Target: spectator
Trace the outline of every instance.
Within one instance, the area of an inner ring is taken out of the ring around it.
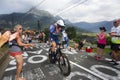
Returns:
[[[111,40],[111,44],[112,54],[113,58],[111,62],[115,62],[114,63],[113,65],[118,65],[117,61],[118,61],[120,54],[120,29],[119,22],[120,24],[119,19],[118,21],[114,21],[113,23],[113,27],[111,29],[111,34],[110,32]]]
[[[23,30],[21,25],[16,25],[14,29],[15,33],[14,34],[10,36],[9,42],[10,44],[9,43],[10,50],[11,51],[9,51],[11,56],[13,56],[16,60],[17,65],[15,66],[17,66],[16,73],[15,79],[16,78],[15,80],[26,80],[20,76],[21,70],[22,72],[23,62],[22,51],[22,47],[29,48],[27,47],[32,47],[35,45],[31,44],[26,44],[22,43],[21,38],[23,37],[21,36],[22,30]]]
[[[42,31],[43,38],[43,42],[45,42],[45,38],[46,36],[44,32]]]
[[[74,45],[74,49],[78,49],[78,45],[79,46],[77,42],[75,42]]]
[[[39,33],[36,33],[35,35],[35,39],[39,41]]]
[[[76,49],[77,48],[79,50],[81,50],[84,45],[86,41],[86,39],[82,40],[79,40],[79,42],[74,44],[74,48]]]
[[[63,43],[62,44],[64,49],[64,43],[66,46],[67,49],[68,47],[68,37],[66,32],[64,31],[66,30],[62,31],[62,37]]]
[[[28,43],[28,38],[27,40],[28,37],[26,33],[23,33],[22,35],[22,39],[24,43]]]
[[[32,37],[29,33],[28,38],[28,43],[31,43],[32,41]]]
[[[86,39],[85,39],[81,41],[79,41],[78,45],[78,49],[81,50],[84,45],[86,41]]]
[[[8,29],[7,31],[6,31],[1,35],[0,40],[0,48],[9,40],[11,33]]]
[[[50,47],[50,42],[51,41],[47,40],[45,46],[43,47]]]
[[[41,31],[39,34],[39,42],[41,43],[43,40],[43,35]]]
[[[96,60],[101,60],[103,57],[103,53],[106,43],[106,31],[105,27],[101,27],[99,28],[100,30],[100,34],[96,34],[97,38],[98,38],[97,47],[97,55],[95,56]]]

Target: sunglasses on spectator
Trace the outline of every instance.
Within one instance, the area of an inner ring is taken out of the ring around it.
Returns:
[[[23,28],[19,28],[19,30],[23,30]]]

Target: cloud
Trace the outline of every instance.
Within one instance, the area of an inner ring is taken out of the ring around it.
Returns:
[[[68,19],[73,22],[85,21],[90,22],[95,22],[107,20],[112,20],[118,18],[120,18],[119,14],[120,12],[120,11],[116,9],[120,7],[119,2],[120,4],[120,0],[110,0],[112,1],[108,0],[104,0],[104,2],[100,0],[88,0],[88,1],[84,3],[79,5],[79,6],[69,9],[71,10],[67,9],[69,10],[63,12],[63,13],[58,16],[60,16],[64,18]],[[80,0],[76,0],[72,1],[70,0],[65,3],[64,1],[64,5],[59,6],[58,8],[54,7],[49,8],[49,11],[54,14],[58,13],[59,11],[63,10],[68,7],[77,3],[78,2],[82,1]]]
[[[120,18],[120,9],[119,11],[120,4],[119,6],[120,0],[103,0],[105,1],[101,0],[88,0],[84,3],[72,8],[67,10],[65,10],[65,9],[70,7],[80,2],[81,1],[85,1],[83,0],[44,0],[45,1],[44,2],[36,8],[45,10],[49,11],[52,14],[54,15],[59,12],[63,10],[64,10],[66,11],[64,11],[60,14],[58,15],[65,19],[67,19],[71,21],[72,22],[78,22],[82,21],[93,22],[97,22],[107,20],[111,20],[115,19]],[[27,11],[34,6],[35,6],[42,1],[44,1],[42,0],[1,0],[0,3],[0,14],[3,14],[15,12],[25,12]]]
[[[8,13],[17,12],[24,12],[28,10],[34,6],[35,6],[43,0],[2,0],[0,1],[0,5],[1,11],[0,9],[0,14]]]
[[[119,0],[114,0],[108,1],[110,0],[104,0],[104,2],[101,0],[88,0],[87,2],[78,6],[73,9],[72,9],[66,13],[61,15],[63,16],[61,17],[69,18],[69,20],[80,22],[81,21],[93,22],[97,22],[107,20],[109,20],[107,21],[115,19],[120,18],[120,14],[119,16],[120,11],[118,9],[120,6],[119,4],[120,2]]]

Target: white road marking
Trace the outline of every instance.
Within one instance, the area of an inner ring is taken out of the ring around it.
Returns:
[[[12,76],[10,76],[10,80],[12,80]]]
[[[72,72],[69,76],[62,80],[72,80],[73,77],[78,76],[82,76],[88,78],[90,80],[97,80],[97,78],[93,75],[88,73],[84,73],[76,71],[74,72]],[[77,80],[84,80],[80,78],[80,79]]]
[[[113,60],[109,58],[105,58],[106,61],[111,61]]]
[[[33,56],[32,56],[28,58],[28,62],[33,64],[40,63],[41,63],[47,60],[49,58],[43,55],[35,55]],[[34,61],[34,58],[40,58],[40,60],[38,60]],[[42,58],[42,59],[41,60],[41,58]]]
[[[8,68],[5,70],[6,72],[9,71],[16,69],[16,66],[14,66],[9,68]],[[27,64],[25,63],[22,65],[25,66]]]
[[[41,54],[43,50],[41,49],[42,50],[34,51],[27,51],[27,53],[37,54]]]
[[[90,67],[91,70],[104,77],[105,77],[110,80],[120,80],[120,71],[111,67],[102,65],[94,65]],[[114,76],[116,75],[113,76],[103,72],[98,69],[99,68],[103,68],[107,70],[109,70],[116,73],[118,75]]]
[[[70,62],[70,63],[86,71],[102,79],[103,80],[107,80],[109,79],[102,77],[104,76],[101,76],[90,70],[86,68],[75,63],[71,61]]]
[[[86,71],[94,75],[95,76],[96,76],[102,79],[103,80],[107,80],[109,79],[102,77],[104,76],[99,75],[96,73],[86,68],[75,63],[71,61],[70,62],[70,63]],[[45,51],[45,48],[43,48],[44,49]],[[42,47],[41,46],[41,48],[42,48]],[[47,51],[48,50],[46,50],[46,51]]]
[[[113,66],[119,69],[120,69],[120,62],[120,61],[117,61],[117,62],[119,65],[118,65]],[[113,60],[109,58],[105,58],[106,61],[111,61]]]
[[[111,61],[113,60],[109,58],[105,58],[106,61]],[[120,64],[120,61],[118,61],[116,62]]]

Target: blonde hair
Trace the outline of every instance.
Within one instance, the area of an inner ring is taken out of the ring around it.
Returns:
[[[23,26],[19,24],[17,24],[16,26],[15,24],[14,31],[17,31],[18,28]]]
[[[14,31],[16,32],[18,28],[22,27],[22,25],[18,24],[16,26],[15,24]],[[22,33],[20,33],[19,35],[21,38],[22,34]]]

